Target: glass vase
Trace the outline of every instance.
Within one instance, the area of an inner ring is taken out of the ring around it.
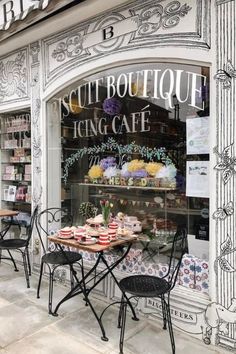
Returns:
[[[103,224],[105,228],[107,228],[110,220],[110,210],[105,208],[104,208],[102,212],[103,218]]]

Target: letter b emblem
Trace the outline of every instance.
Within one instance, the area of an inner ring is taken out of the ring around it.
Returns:
[[[114,30],[113,26],[110,26],[104,29],[103,30],[103,40],[107,40],[112,38],[114,35],[113,28]]]

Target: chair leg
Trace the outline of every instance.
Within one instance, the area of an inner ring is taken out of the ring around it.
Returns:
[[[127,306],[127,302],[125,301],[124,300],[121,304],[122,309],[121,312],[121,324],[120,341],[119,346],[120,350],[120,354],[123,354],[124,337],[125,330],[126,318]]]
[[[25,275],[27,286],[27,288],[30,288],[29,274],[28,270],[28,266],[25,252],[26,251],[22,252],[23,263],[24,267]]]
[[[169,297],[169,293],[168,296],[167,303],[165,300],[166,313],[168,325],[169,333],[171,344],[172,350],[172,354],[175,354],[175,343],[173,330],[171,316],[170,310]]]
[[[72,271],[70,268],[70,277],[71,291],[74,287],[74,276]]]
[[[124,296],[122,295],[121,301],[119,309],[118,319],[118,323],[117,327],[120,328],[121,328],[121,321],[123,314],[123,308]]]
[[[31,267],[29,253],[28,247],[26,247],[26,252],[27,262],[28,266],[29,276],[31,276]]]
[[[49,314],[53,314],[52,310],[52,306],[53,290],[53,286],[54,270],[50,270],[49,279],[49,295],[48,308],[48,312]]]
[[[12,262],[14,266],[16,272],[18,272],[19,271],[17,267],[14,259],[10,251],[8,249],[7,251]]]
[[[84,294],[87,294],[86,285],[85,277],[84,272],[83,258],[82,258],[80,266],[81,266],[81,283],[84,284],[80,286],[84,289]],[[86,306],[88,306],[88,302],[86,301],[87,297],[87,296],[84,297],[85,305]]]
[[[166,324],[167,324],[166,312],[165,299],[163,294],[161,297],[162,310],[163,322],[163,329],[166,330],[167,328]]]
[[[37,298],[40,298],[40,290],[42,277],[43,269],[43,262],[41,262],[40,272],[38,285],[37,290]]]

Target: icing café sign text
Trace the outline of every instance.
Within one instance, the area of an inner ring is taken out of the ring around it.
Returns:
[[[105,100],[115,98],[121,102],[130,97],[138,97],[144,100],[144,106],[140,112],[133,112],[126,115],[117,112],[107,117],[107,114],[94,116],[86,120],[81,120],[74,122],[74,138],[108,134],[108,125],[114,134],[121,134],[125,132],[132,133],[150,131],[149,117],[151,113],[147,105],[147,101],[158,106],[163,106],[163,99],[166,107],[174,109],[173,95],[175,96],[179,104],[183,103],[198,110],[204,110],[204,100],[202,100],[202,93],[206,91],[206,85],[207,77],[195,72],[167,68],[164,71],[157,68],[155,69],[147,69],[122,73],[116,75],[110,75],[98,78],[91,81],[85,81],[60,99],[63,118],[68,117],[71,113],[76,113],[76,109],[83,110],[97,104],[100,108],[105,96]],[[74,103],[76,101],[76,108]]]

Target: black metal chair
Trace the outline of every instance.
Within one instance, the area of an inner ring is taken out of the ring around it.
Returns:
[[[30,283],[29,276],[31,276],[31,268],[29,254],[29,244],[32,236],[34,225],[38,210],[38,206],[37,205],[31,217],[31,218],[29,226],[27,226],[26,231],[26,237],[23,239],[24,238],[3,239],[0,240],[0,259],[6,259],[11,260],[14,266],[16,272],[17,271],[18,271],[15,261],[11,253],[11,251],[16,250],[22,253],[23,264],[24,268],[27,287],[30,288]],[[2,252],[3,250],[7,251],[9,255],[9,257],[2,257]]]
[[[161,278],[156,276],[144,275],[136,275],[123,278],[119,283],[122,294],[121,302],[118,320],[118,328],[121,328],[120,339],[120,354],[123,354],[123,349],[125,328],[127,307],[131,298],[160,298],[162,306],[163,325],[163,329],[166,329],[168,324],[169,332],[173,354],[175,353],[175,344],[170,311],[170,292],[175,286],[183,255],[186,249],[186,230],[183,228],[179,228],[176,233],[173,240],[170,256],[168,270],[166,274]],[[135,314],[132,320],[138,320]],[[132,295],[128,298],[127,293]]]
[[[83,277],[83,262],[81,254],[77,252],[69,251],[64,249],[52,248],[47,251],[45,245],[43,241],[43,237],[48,236],[54,234],[58,230],[66,226],[72,226],[73,219],[72,215],[68,214],[66,209],[62,208],[57,208],[53,207],[45,210],[39,213],[37,219],[36,225],[38,233],[42,247],[44,253],[41,259],[41,264],[40,273],[37,291],[37,298],[40,298],[40,290],[43,271],[44,264],[48,266],[49,272],[49,291],[48,310],[49,314],[54,314],[52,310],[53,287],[54,275],[55,271],[58,267],[67,265],[71,266],[72,264],[77,263],[80,265]],[[74,285],[74,276],[72,267],[70,267],[70,273],[71,289]]]

